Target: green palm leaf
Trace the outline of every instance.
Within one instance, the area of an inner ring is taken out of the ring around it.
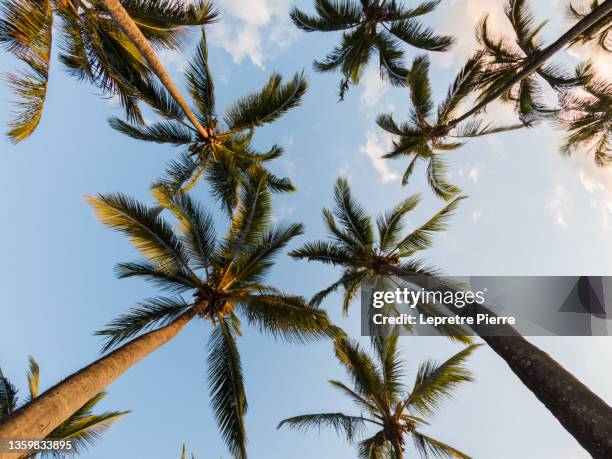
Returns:
[[[277,429],[279,429],[286,425],[290,428],[300,431],[304,431],[314,427],[326,427],[333,428],[337,434],[341,434],[345,436],[348,441],[352,442],[356,436],[360,435],[366,429],[366,422],[372,422],[368,419],[359,417],[345,415],[341,413],[320,413],[316,414],[303,415],[285,419],[278,424]]]
[[[210,387],[211,403],[219,428],[233,456],[238,459],[243,459],[247,457],[246,448],[247,439],[244,418],[247,410],[247,406],[240,355],[236,343],[236,331],[227,319],[222,318],[212,331],[209,339],[208,372]]]

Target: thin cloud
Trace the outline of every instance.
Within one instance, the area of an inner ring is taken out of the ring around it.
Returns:
[[[366,135],[366,141],[365,145],[361,146],[359,152],[369,157],[375,169],[378,173],[382,182],[385,183],[398,180],[400,176],[390,171],[388,161],[381,157],[389,151],[392,144],[392,137],[389,135],[384,135],[373,132],[368,132]]]

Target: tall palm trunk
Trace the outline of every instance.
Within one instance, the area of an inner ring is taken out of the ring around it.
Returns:
[[[121,4],[119,0],[100,0],[100,2],[116,23],[130,39],[142,55],[149,65],[150,69],[154,72],[173,98],[179,105],[191,123],[204,138],[208,138],[210,133],[203,127],[178,89],[173,82],[163,65],[160,61],[150,43],[140,30]]]
[[[46,391],[32,402],[15,411],[10,417],[0,423],[0,439],[12,439],[19,438],[40,439],[44,438],[88,401],[105,388],[126,371],[145,357],[175,337],[196,314],[195,310],[191,309],[166,326],[142,335],[80,370]],[[0,453],[0,459],[13,458],[16,456],[6,453]]]
[[[596,459],[612,459],[612,408],[557,362],[548,354],[527,341],[519,332],[509,325],[482,326],[472,325],[471,328],[502,358],[521,381],[544,405],[571,435]],[[462,309],[461,315],[476,318],[477,314],[497,315],[483,305],[473,304],[470,308],[466,307]],[[400,277],[411,277],[417,284],[419,276],[396,267],[389,267],[389,272]],[[427,288],[430,278],[423,277],[423,287]]]
[[[444,130],[449,130],[468,118],[484,109],[487,105],[497,99],[511,89],[514,85],[530,75],[544,64],[548,59],[561,50],[575,38],[587,29],[607,15],[612,13],[612,0],[606,0],[600,5],[577,23],[556,41],[540,52],[535,54],[530,62],[510,80],[496,91],[491,94],[467,112],[459,117],[451,121],[444,126]]]

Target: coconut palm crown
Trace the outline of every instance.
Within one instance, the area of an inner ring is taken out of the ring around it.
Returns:
[[[466,459],[470,457],[446,444],[423,433],[421,429],[429,424],[424,418],[431,416],[440,410],[442,404],[461,383],[474,381],[464,363],[479,345],[471,345],[441,364],[431,361],[420,363],[412,389],[408,391],[403,382],[404,377],[403,364],[398,347],[397,334],[382,339],[375,348],[375,359],[362,350],[358,343],[348,340],[338,340],[335,345],[336,356],[353,381],[351,387],[338,380],[329,380],[332,386],[351,399],[361,412],[357,416],[336,412],[300,415],[281,421],[278,427],[286,426],[298,430],[325,427],[332,428],[350,442],[357,442],[358,457],[364,459],[402,459],[404,455],[406,437],[411,437],[417,452],[424,458],[455,458]],[[365,439],[359,440],[368,433],[373,429],[377,432]]]
[[[482,55],[478,53],[469,59],[456,77],[445,98],[435,111],[429,74],[429,60],[426,55],[415,58],[407,78],[411,104],[407,121],[397,123],[391,114],[382,114],[377,117],[377,124],[383,129],[396,137],[393,143],[393,149],[383,157],[388,158],[408,157],[410,161],[402,178],[402,184],[407,184],[416,164],[421,160],[427,163],[426,176],[429,184],[436,195],[448,201],[460,192],[459,188],[447,181],[447,166],[442,154],[459,148],[472,138],[520,128],[521,124],[505,126],[495,126],[478,116],[460,123],[454,123],[462,104],[472,93],[481,75],[482,67]]]
[[[202,35],[196,54],[186,70],[185,75],[195,114],[209,135],[206,139],[185,121],[183,113],[163,88],[156,87],[154,91],[144,91],[139,94],[145,102],[149,103],[164,120],[139,126],[114,118],[110,122],[112,127],[135,139],[186,147],[185,151],[175,160],[171,162],[165,175],[160,182],[169,189],[187,191],[203,176],[207,178],[212,188],[213,194],[222,204],[229,213],[236,206],[239,186],[250,166],[256,164],[261,165],[281,155],[284,149],[275,144],[265,153],[257,153],[250,143],[256,128],[275,121],[288,111],[298,106],[308,86],[303,74],[296,74],[288,83],[283,83],[281,75],[273,74],[262,90],[237,100],[226,109],[223,117],[216,112],[214,81],[208,63],[208,53],[205,33],[202,29]],[[288,178],[278,178],[267,171],[267,182],[272,191],[293,192],[294,188]]]
[[[211,328],[208,344],[208,372],[211,403],[218,425],[231,453],[237,458],[247,458],[244,418],[247,408],[241,361],[236,339],[241,333],[241,318],[262,332],[287,341],[301,343],[340,333],[330,323],[325,312],[308,304],[301,297],[290,295],[265,283],[264,278],[273,265],[273,259],[291,239],[303,232],[302,224],[271,227],[271,199],[267,184],[267,176],[260,168],[250,168],[247,181],[242,186],[239,200],[225,237],[218,239],[210,215],[185,193],[170,193],[162,188],[155,189],[156,207],[149,207],[121,194],[111,194],[88,198],[102,223],[127,235],[145,259],[140,261],[118,264],[117,271],[119,278],[137,277],[145,279],[172,295],[148,300],[118,317],[97,334],[106,338],[105,351],[149,329],[162,326],[185,314],[208,320]],[[179,221],[175,230],[162,216],[162,212],[168,212]]]
[[[608,165],[612,162],[611,142],[612,130],[612,83],[594,79],[577,92],[564,92],[560,99],[562,110],[559,115],[559,119],[568,132],[565,143],[561,153],[570,154],[576,150],[583,149],[593,156],[595,164],[600,167]]]
[[[425,223],[409,233],[405,235],[405,218],[420,202],[420,194],[412,195],[376,219],[376,232],[370,214],[353,198],[348,182],[340,177],[336,183],[334,191],[335,207],[333,211],[324,208],[323,215],[330,239],[326,241],[318,241],[307,243],[301,247],[290,252],[290,256],[299,259],[305,259],[344,268],[342,274],[338,280],[312,297],[311,304],[318,305],[332,293],[340,289],[344,291],[342,308],[344,314],[348,314],[351,302],[355,299],[364,283],[370,280],[378,282],[393,282],[394,278],[391,274],[398,270],[405,276],[420,276],[437,277],[440,273],[415,257],[417,253],[431,247],[433,234],[446,230],[446,223],[464,196],[457,197]],[[438,329],[451,339],[466,343],[472,343],[462,328],[446,326]],[[424,315],[438,315],[442,313],[432,304],[417,304],[417,310]],[[408,331],[412,330],[411,326],[405,325]]]
[[[16,143],[32,134],[40,122],[47,94],[53,42],[59,42],[59,59],[68,72],[80,80],[85,80],[93,84],[106,96],[116,96],[121,103],[129,120],[140,123],[143,119],[133,87],[146,88],[157,84],[140,53],[97,1],[71,0],[5,0],[0,6],[0,45],[25,63],[26,69],[18,73],[8,74],[8,81],[17,97],[15,117],[9,124],[9,137]],[[185,37],[188,26],[209,24],[217,19],[218,13],[209,2],[201,0],[185,3],[168,0],[125,0],[121,3],[143,33],[156,49],[179,49]]]
[[[290,14],[294,24],[299,28],[307,32],[329,32],[342,31],[342,42],[321,61],[315,61],[314,66],[318,72],[340,72],[342,76],[339,93],[341,101],[351,84],[358,84],[360,77],[374,53],[378,53],[379,66],[382,79],[386,79],[396,86],[405,86],[406,69],[403,62],[404,54],[402,43],[421,49],[433,51],[447,51],[455,41],[453,37],[437,34],[430,28],[420,22],[416,19],[435,10],[441,0],[426,1],[410,8],[395,0],[315,0],[314,5],[317,15],[311,16],[294,7]]]
[[[504,37],[495,37],[488,28],[488,17],[482,21],[477,32],[477,38],[482,49],[484,64],[484,71],[479,79],[479,87],[482,91],[477,102],[487,98],[499,88],[503,86],[534,59],[538,57],[543,48],[543,44],[537,37],[547,22],[537,23],[529,8],[528,0],[509,0],[506,10],[506,15],[512,26],[516,36],[514,40]],[[589,67],[582,65],[577,68],[574,74],[570,74],[557,64],[552,63],[541,66],[533,73],[511,87],[500,100],[513,104],[522,122],[528,125],[539,120],[549,117],[555,112],[555,107],[549,107],[543,99],[542,83],[547,83],[553,90],[560,90],[578,86],[589,78]]]
[[[612,52],[612,15],[607,15],[599,20],[580,35],[572,41],[572,45],[594,42],[603,50],[607,52]],[[590,12],[577,7],[571,3],[568,8],[568,14],[569,18],[575,21],[580,21],[590,13],[600,6],[599,0],[592,0],[589,6]]]
[[[97,414],[93,412],[95,408],[106,396],[107,392],[101,392],[90,400],[45,438],[61,440],[71,440],[71,450],[64,453],[60,451],[47,451],[31,454],[28,458],[41,457],[64,457],[85,452],[89,448],[94,445],[95,441],[109,428],[129,411],[113,411]],[[0,369],[0,420],[10,415],[19,408],[18,391],[8,378],[4,376]],[[29,403],[39,396],[40,378],[40,367],[34,358],[28,357],[29,370],[27,374],[28,390],[28,396],[24,399],[23,404]]]

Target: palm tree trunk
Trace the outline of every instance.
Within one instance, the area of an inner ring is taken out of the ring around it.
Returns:
[[[401,443],[401,440],[398,439],[393,441],[393,446],[395,454],[395,459],[404,459],[404,452],[403,447]]]
[[[196,311],[192,308],[188,311],[166,326],[142,335],[78,371],[46,391],[32,402],[15,411],[12,415],[0,423],[0,439],[40,439],[44,438],[88,401],[105,388],[131,367],[176,336],[195,315]],[[0,453],[0,459],[14,458],[16,456],[6,453]]]
[[[508,364],[510,368],[521,381],[544,405],[562,425],[578,442],[587,451],[596,459],[612,459],[612,407],[594,393],[548,354],[527,341],[523,336],[510,325],[499,325],[484,327],[474,325],[470,327]],[[469,308],[462,308],[461,315],[476,318],[477,314],[497,315],[492,311],[482,305],[474,304]],[[426,289],[431,278],[402,270],[398,267],[388,267],[389,273],[402,277],[410,277],[417,285],[419,276],[428,281],[422,285]]]
[[[577,23],[556,41],[546,48],[533,56],[533,60],[504,85],[464,114],[448,123],[444,126],[444,130],[449,130],[483,109],[489,104],[510,90],[514,85],[530,75],[544,64],[548,59],[561,50],[575,38],[583,32],[608,14],[612,13],[612,0],[605,0],[604,2]]]
[[[203,127],[178,89],[173,82],[163,65],[158,58],[150,43],[146,38],[121,4],[119,0],[100,0],[100,2],[113,19],[130,39],[147,62],[150,68],[157,76],[161,82],[179,105],[191,123],[205,139],[209,137],[208,131]]]

